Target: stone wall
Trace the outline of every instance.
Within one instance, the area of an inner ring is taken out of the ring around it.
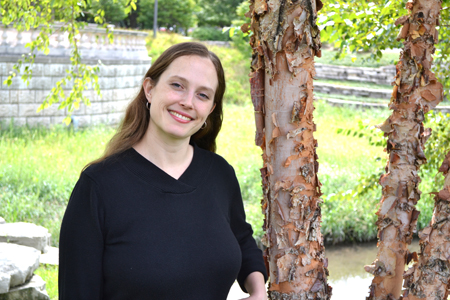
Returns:
[[[395,65],[387,66],[376,68],[354,67],[345,66],[325,65],[327,64],[315,63],[316,73],[316,79],[329,79],[344,80],[366,82],[370,82],[378,84],[382,84],[391,85],[391,83],[396,74],[396,69]]]
[[[80,39],[80,48],[83,62],[89,65],[96,65],[101,59],[99,82],[102,93],[101,98],[91,87],[83,93],[91,100],[91,106],[82,105],[73,114],[74,118],[80,126],[102,123],[115,124],[119,122],[128,103],[139,91],[144,76],[151,64],[151,60],[148,56],[144,41],[147,33],[116,30],[114,44],[108,44],[105,30],[89,27],[82,32]],[[59,32],[51,36],[50,43],[50,53],[46,56],[38,52],[33,68],[33,76],[28,86],[19,77],[15,77],[11,86],[3,85],[3,81],[9,76],[14,64],[28,49],[23,45],[34,38],[35,32],[29,32],[19,33],[13,30],[0,27],[0,76],[2,84],[0,86],[0,122],[5,123],[13,122],[17,126],[29,125],[30,126],[60,124],[66,115],[67,110],[58,110],[58,103],[38,113],[37,109],[56,82],[62,78],[70,67],[70,50],[66,33]],[[68,95],[72,86],[70,82],[65,88]]]

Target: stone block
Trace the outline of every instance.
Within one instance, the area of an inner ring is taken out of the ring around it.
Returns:
[[[41,252],[31,247],[8,243],[4,243],[0,242],[0,272],[10,276],[10,283],[9,288],[15,287],[23,284],[29,280],[32,276],[34,271],[39,267],[39,261]]]
[[[80,103],[79,107],[77,109],[75,108],[72,113],[72,114],[77,116],[81,115],[85,115],[86,113],[86,105],[84,103]]]
[[[51,117],[27,117],[27,125],[31,127],[39,127],[37,126],[49,127],[51,124]]]
[[[32,76],[44,76],[44,70],[47,66],[46,64],[38,63],[34,63],[32,67]]]
[[[63,109],[58,109],[58,108],[60,104],[59,103],[55,103],[51,105],[51,106],[44,109],[38,113],[38,115],[45,116],[62,116],[65,114],[65,110]]]
[[[48,90],[50,90],[54,87],[56,87],[57,82],[58,82],[64,77],[59,76],[57,77],[51,77],[50,86],[49,84]],[[73,87],[73,80],[69,80],[68,82],[67,80],[65,85],[63,84],[62,86],[64,90],[68,90],[70,91]],[[50,79],[50,77],[47,78]]]
[[[9,63],[3,62],[1,63],[0,64],[0,76],[4,76],[8,77],[13,71],[13,69],[14,63]]]
[[[35,103],[42,104],[45,99],[49,93],[51,91],[47,90],[35,90]]]
[[[49,77],[64,77],[67,75],[66,70],[69,70],[70,66],[70,64],[62,64],[50,63],[52,64],[47,64],[45,68],[44,69],[44,76]]]
[[[86,127],[90,125],[91,123],[91,116],[89,115],[81,115],[79,116],[73,116],[74,120],[75,118],[77,123],[78,121],[78,126],[81,127]]]
[[[46,252],[49,241],[50,235],[47,229],[41,226],[30,223],[20,222],[15,223],[8,223],[0,225],[0,242],[6,242],[31,247],[36,249],[42,252]],[[27,123],[29,123],[30,119],[27,119]]]
[[[14,126],[19,127],[25,126],[27,124],[26,119],[25,117],[17,117],[12,119]]]
[[[26,103],[34,103],[35,99],[35,90],[28,89],[30,90],[18,90],[17,97],[17,102],[13,102],[16,103],[21,103],[19,104]]]
[[[0,294],[5,293],[6,293],[9,291],[10,287],[11,276],[8,274],[0,272]]]
[[[8,90],[0,90],[0,103],[10,103],[10,91]]]
[[[6,222],[4,218],[0,217],[0,224],[5,224]]]
[[[50,91],[53,86],[51,77],[41,77],[37,76],[32,78],[28,87],[29,89],[38,90]]]
[[[114,89],[105,89],[107,90],[102,90],[102,97],[99,99],[102,101],[112,101],[113,99],[113,93]]]
[[[24,103],[26,104],[20,104],[18,107],[18,115],[16,115],[20,117],[39,116],[37,110],[39,106],[38,104],[28,104]]]
[[[133,87],[135,87],[135,77],[133,76],[124,76],[126,77],[116,78],[115,77],[115,82],[114,86],[115,88],[126,89]]]
[[[9,118],[16,117],[18,114],[18,109],[19,105],[17,104],[0,104],[0,118]]]
[[[86,114],[98,114],[102,113],[102,103],[100,102],[91,102],[91,105],[86,107]]]
[[[54,116],[50,117],[50,123],[53,125],[59,125],[63,124],[65,125],[65,123],[63,123],[63,121],[65,118],[65,116]]]
[[[119,124],[124,116],[124,113],[110,113],[112,114],[108,114],[108,124],[114,125]]]
[[[111,89],[115,88],[115,78],[113,77],[99,77],[98,81],[101,90],[106,89]]]
[[[116,75],[116,68],[118,68],[114,65],[101,65],[100,67],[100,71],[99,76],[104,77],[115,77]]]
[[[9,77],[7,76],[2,76],[1,79],[1,88],[5,90],[10,90],[15,89],[13,90],[24,89],[28,89],[27,85],[26,84],[21,78],[16,76],[17,77],[12,78],[12,83],[10,86],[4,85],[3,86],[3,82]]]
[[[131,86],[134,88],[141,87],[143,83],[143,79],[144,79],[143,75],[136,75],[138,76],[134,76],[134,84]]]
[[[47,293],[45,288],[46,284],[44,280],[38,275],[34,275],[29,282],[25,284],[11,289],[8,293],[4,294],[0,294],[0,300],[51,300]]]
[[[107,123],[108,117],[108,115],[106,114],[100,114],[98,115],[92,115],[91,118],[91,122],[90,124],[94,125],[103,124]]]
[[[102,112],[105,113],[113,113],[120,112],[124,111],[123,102],[124,101],[109,101],[107,102],[102,102]]]

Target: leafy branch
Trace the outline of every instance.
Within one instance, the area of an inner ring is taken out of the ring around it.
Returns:
[[[33,30],[33,40],[25,45],[30,51],[27,55],[23,55],[14,65],[11,73],[2,84],[10,86],[14,77],[21,75],[21,79],[28,85],[33,74],[33,66],[37,53],[49,54],[50,36],[57,33],[61,34],[67,32],[71,49],[70,68],[66,71],[66,75],[56,83],[37,110],[39,111],[60,102],[59,109],[67,108],[68,114],[64,120],[66,124],[70,124],[70,116],[74,109],[79,107],[81,101],[90,106],[90,100],[82,93],[91,85],[98,95],[102,95],[98,81],[98,75],[100,70],[101,60],[95,65],[88,65],[83,62],[79,48],[80,32],[88,23],[79,20],[85,16],[93,1],[97,2],[100,0],[43,0],[39,1],[23,0],[14,1],[6,0],[0,0],[0,20],[3,26],[15,28],[19,32]],[[95,22],[105,28],[109,43],[113,42],[113,31],[106,22],[104,9],[98,9],[94,17]],[[136,9],[137,0],[129,0],[125,9],[126,14]],[[69,86],[69,82],[73,84],[70,93],[66,95],[65,88]]]

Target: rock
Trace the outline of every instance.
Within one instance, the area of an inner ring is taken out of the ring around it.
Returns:
[[[3,293],[5,293],[9,291],[10,283],[11,276],[9,274],[3,273],[0,272],[0,294]]]
[[[46,228],[30,223],[19,222],[17,223],[10,223],[0,224],[0,242],[12,243],[35,248],[43,253],[47,252],[47,247],[49,243],[50,234]]]
[[[4,294],[0,294],[0,300],[51,300],[47,293],[45,289],[45,282],[39,275],[34,275],[30,281],[24,285],[11,289],[8,293]]]
[[[0,217],[0,224],[4,224],[7,222],[3,219],[5,218]]]
[[[33,272],[39,267],[39,261],[41,253],[37,250],[33,248],[14,244],[4,243],[0,243],[0,273],[8,274],[10,277],[9,289],[10,288],[21,285],[28,281],[33,276]]]

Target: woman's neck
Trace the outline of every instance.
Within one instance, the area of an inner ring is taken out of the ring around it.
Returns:
[[[189,166],[193,157],[193,148],[189,143],[189,139],[183,140],[171,140],[169,141],[161,139],[147,131],[143,138],[137,143],[133,147],[137,152],[173,178],[178,179],[185,171]]]

